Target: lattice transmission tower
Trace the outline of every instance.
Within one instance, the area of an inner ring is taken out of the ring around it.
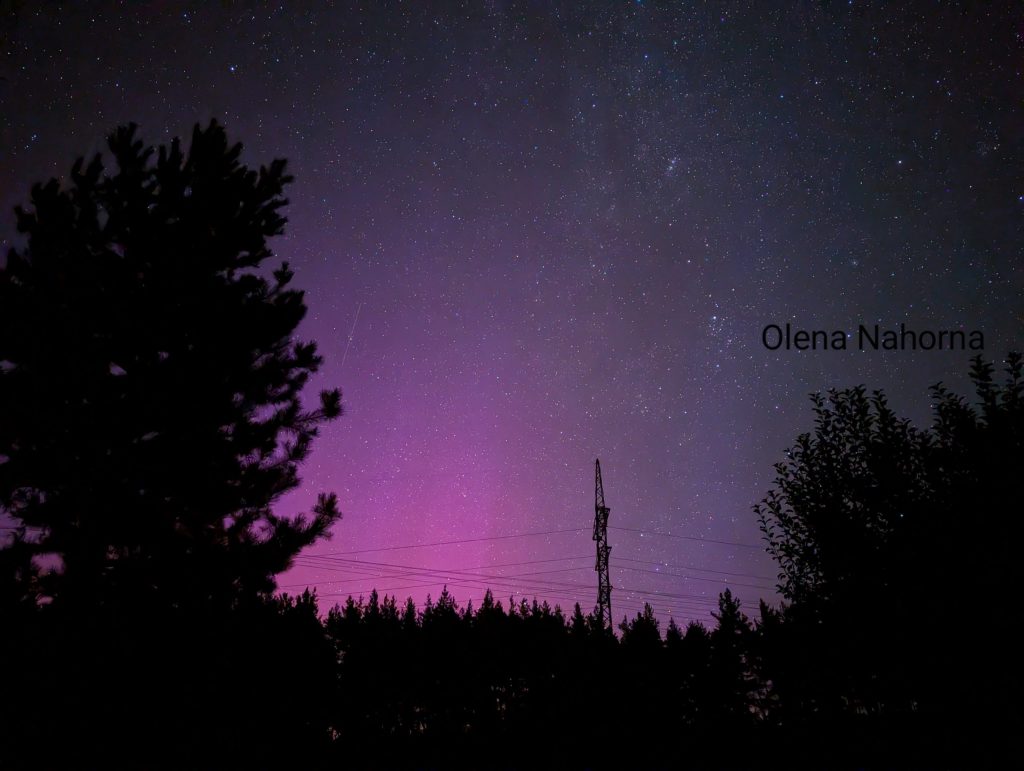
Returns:
[[[609,556],[611,548],[608,543],[607,528],[609,509],[605,504],[600,462],[596,459],[595,512],[593,539],[596,543],[596,564],[595,569],[598,574],[598,596],[597,613],[603,627],[610,631],[614,630],[611,611],[611,588],[609,573]]]

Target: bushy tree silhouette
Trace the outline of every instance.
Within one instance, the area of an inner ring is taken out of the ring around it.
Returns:
[[[1021,355],[1012,352],[1006,359],[1004,383],[996,384],[993,365],[976,357],[969,372],[978,398],[976,406],[939,384],[932,388],[934,422],[925,431],[894,415],[882,393],[856,388],[814,396],[815,429],[799,439],[779,466],[773,491],[755,508],[771,552],[780,566],[780,587],[788,602],[766,648],[770,678],[785,710],[814,716],[862,714],[883,725],[935,735],[941,744],[966,735],[979,747],[1005,746],[1000,738],[1012,715],[1019,715],[1019,679],[1005,666],[1013,657],[1010,641],[1018,637],[1022,600],[1006,589],[1016,581],[1016,552],[1021,541],[1019,468],[1024,467],[1024,382]],[[954,618],[967,610],[985,621],[985,634]]]

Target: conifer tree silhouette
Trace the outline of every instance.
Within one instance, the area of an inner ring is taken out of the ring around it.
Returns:
[[[11,249],[0,282],[0,509],[20,526],[14,549],[57,557],[60,569],[33,583],[40,593],[56,604],[159,603],[171,606],[224,606],[273,589],[273,579],[300,549],[326,534],[339,515],[334,495],[321,495],[311,516],[290,520],[274,514],[273,503],[299,483],[298,469],[321,425],[341,415],[340,391],[322,391],[317,408],[304,409],[299,395],[321,362],[314,343],[294,342],[292,336],[305,311],[302,292],[289,288],[293,272],[283,263],[267,279],[264,265],[272,256],[267,240],[283,231],[283,189],[290,180],[283,159],[254,171],[240,163],[241,144],[230,145],[224,129],[213,121],[204,129],[196,126],[187,152],[177,140],[157,150],[138,139],[135,124],[117,129],[108,140],[114,170],[106,170],[100,157],[75,162],[66,186],[55,180],[32,187],[30,207],[17,210],[18,229],[28,241],[24,250]]]
[[[653,650],[658,648],[662,642],[660,632],[660,624],[654,613],[653,608],[649,603],[645,603],[643,610],[637,613],[636,617],[631,620],[624,619],[619,628],[622,633],[621,643],[626,646],[636,646],[641,649]]]
[[[751,716],[753,677],[750,671],[748,653],[750,648],[751,630],[748,618],[740,611],[740,604],[728,588],[719,595],[719,610],[713,614],[718,623],[710,634],[711,649],[710,664],[710,675],[715,701],[711,706],[715,719],[728,725],[743,721]]]
[[[8,759],[50,747],[46,765],[78,767],[138,762],[142,752],[173,768],[189,764],[236,765],[257,758],[272,765],[323,749],[336,661],[311,595],[273,600],[274,579],[304,547],[323,537],[340,515],[334,494],[321,494],[311,514],[292,519],[275,514],[274,503],[299,484],[298,470],[321,426],[341,414],[341,391],[323,390],[316,408],[304,408],[301,393],[322,362],[314,345],[292,339],[306,309],[287,263],[268,269],[270,238],[283,232],[286,174],[283,159],[254,171],[240,163],[241,144],[230,145],[223,128],[215,122],[195,128],[187,151],[177,140],[157,150],[138,139],[135,124],[117,129],[108,139],[113,165],[79,159],[66,181],[34,185],[29,206],[16,212],[25,247],[11,250],[0,272],[0,514],[16,528],[0,550],[0,658],[20,663],[2,685],[9,696],[0,707],[0,742]],[[268,699],[287,712],[279,733],[261,730]],[[290,669],[267,665],[267,651],[302,660]],[[305,703],[302,712],[287,709],[292,698]]]

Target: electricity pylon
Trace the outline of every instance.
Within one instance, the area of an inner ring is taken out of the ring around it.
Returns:
[[[593,537],[597,543],[596,548],[597,552],[595,569],[598,573],[598,597],[597,614],[604,629],[614,631],[610,603],[611,593],[611,587],[609,575],[609,556],[611,548],[608,544],[607,528],[609,509],[605,504],[600,462],[596,459],[595,515]]]

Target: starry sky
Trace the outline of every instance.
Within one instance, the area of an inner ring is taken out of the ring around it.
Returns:
[[[327,604],[376,587],[420,600],[446,583],[460,602],[494,591],[594,607],[593,462],[600,456],[610,514],[615,619],[649,601],[663,620],[707,619],[716,594],[729,584],[750,612],[760,596],[773,599],[774,567],[763,551],[751,506],[764,495],[786,447],[811,424],[808,392],[859,384],[886,389],[898,411],[920,423],[928,419],[927,385],[941,380],[963,391],[969,351],[768,351],[760,340],[765,324],[850,331],[862,324],[983,331],[986,354],[998,360],[1024,337],[1022,49],[1024,15],[1018,3],[716,2],[348,2],[339,4],[228,2],[0,2],[0,247],[15,243],[13,209],[35,181],[66,174],[76,156],[100,151],[114,126],[135,120],[147,142],[162,143],[216,117],[245,148],[244,161],[255,165],[285,156],[294,175],[287,233],[275,242],[276,255],[291,262],[310,309],[300,335],[317,341],[326,363],[311,388],[342,387],[348,415],[325,428],[304,471],[304,485],[280,503],[283,513],[307,510],[320,489],[337,491],[344,514],[330,541],[314,546],[279,582],[289,592],[314,584]]]

